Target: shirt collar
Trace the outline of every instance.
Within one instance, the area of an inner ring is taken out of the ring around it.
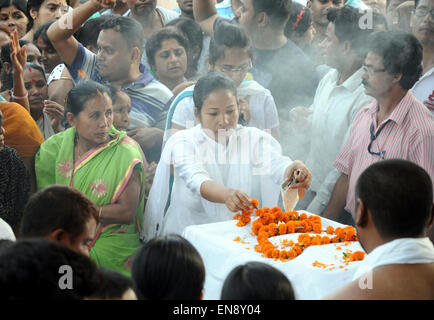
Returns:
[[[149,70],[144,64],[140,64],[139,66],[139,70],[141,73],[141,74],[140,78],[136,81],[123,87],[122,89],[127,89],[132,86],[139,84],[141,84],[145,86],[154,80],[154,78],[149,71]]]
[[[405,117],[408,113],[412,104],[414,103],[414,98],[410,90],[406,93],[406,94],[401,100],[389,116],[388,118],[383,121],[383,123],[389,120],[393,121],[399,125],[401,125]],[[369,111],[374,117],[374,114],[378,112],[378,102],[375,98],[373,102],[372,101],[372,105],[369,109]]]

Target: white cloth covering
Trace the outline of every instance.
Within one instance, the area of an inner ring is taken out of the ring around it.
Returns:
[[[396,264],[427,264],[434,263],[434,248],[433,244],[428,237],[423,238],[403,238],[394,240],[386,243],[376,248],[366,256],[354,275],[353,280],[355,280],[367,273],[380,266]]]
[[[202,197],[200,191],[201,184],[205,181],[212,180],[220,184],[231,188],[243,190],[252,198],[256,198],[261,206],[273,206],[278,203],[280,188],[286,168],[291,164],[292,160],[281,155],[281,149],[279,143],[270,135],[256,128],[237,126],[230,136],[226,146],[213,140],[204,132],[200,124],[190,129],[179,131],[167,141],[157,168],[146,206],[142,234],[142,239],[148,239],[160,234],[173,233],[181,234],[186,226],[222,221],[231,219],[233,215],[223,204],[209,202]],[[164,217],[170,188],[170,166],[172,162],[174,169],[174,181],[171,190],[170,205]]]
[[[415,84],[411,90],[414,96],[428,108],[434,116],[434,66],[422,76]]]

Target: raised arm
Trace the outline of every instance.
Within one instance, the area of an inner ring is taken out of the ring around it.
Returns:
[[[211,36],[213,35],[213,31],[214,23],[218,16],[217,11],[215,5],[215,0],[193,0],[193,11],[195,20],[199,23],[204,32]]]
[[[51,41],[56,50],[60,55],[66,64],[71,65],[76,56],[78,48],[78,41],[72,36],[82,25],[89,18],[95,13],[100,10],[107,7],[113,7],[115,3],[115,0],[89,0],[89,1],[70,11],[50,26],[50,27],[47,31],[47,35]]]

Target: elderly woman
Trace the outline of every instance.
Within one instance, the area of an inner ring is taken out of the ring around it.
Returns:
[[[27,0],[0,0],[0,23],[7,26],[12,31],[18,31],[18,37],[21,38],[26,34],[29,23],[31,20],[27,10]]]
[[[67,119],[72,128],[55,135],[42,144],[40,149],[36,156],[35,163],[37,175],[37,189],[53,184],[62,184],[72,186],[87,195],[98,207],[99,222],[95,237],[90,245],[90,255],[100,266],[120,272],[126,275],[130,275],[131,258],[140,246],[139,236],[140,226],[143,218],[144,198],[143,193],[145,161],[140,148],[136,142],[127,136],[125,132],[116,130],[112,125],[113,119],[112,103],[109,89],[101,84],[90,81],[79,84],[68,93],[66,105]]]
[[[308,187],[311,179],[309,171],[301,161],[294,161],[281,155],[280,145],[272,136],[256,128],[238,125],[240,112],[237,100],[237,90],[233,80],[223,74],[212,72],[200,79],[195,86],[193,98],[195,107],[194,113],[199,124],[193,128],[177,132],[167,142],[157,169],[146,207],[143,238],[151,238],[161,233],[172,233],[181,234],[184,228],[188,226],[228,220],[232,218],[231,212],[250,209],[250,197],[257,199],[260,205],[272,207],[278,204],[281,183],[292,178],[296,170],[302,170],[305,176],[290,188]],[[171,165],[173,163],[173,187],[170,194]]]

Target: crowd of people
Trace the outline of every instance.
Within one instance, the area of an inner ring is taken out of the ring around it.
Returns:
[[[202,300],[206,269],[198,250],[181,235],[187,226],[231,220],[234,212],[250,209],[254,198],[260,207],[283,206],[281,184],[295,181],[288,188],[308,190],[295,207],[356,228],[360,243],[368,256],[350,283],[325,299],[434,299],[434,190],[434,0],[307,0],[176,0],[176,10],[158,6],[156,0],[0,0],[1,89],[0,96],[0,293],[2,299],[83,299]],[[236,267],[225,279],[220,299],[237,300],[293,300],[297,298],[287,276],[266,263],[252,262]],[[357,285],[367,263],[374,270],[376,285],[373,290],[361,290]],[[67,268],[60,273],[59,266],[71,266],[75,275],[69,280]]]

